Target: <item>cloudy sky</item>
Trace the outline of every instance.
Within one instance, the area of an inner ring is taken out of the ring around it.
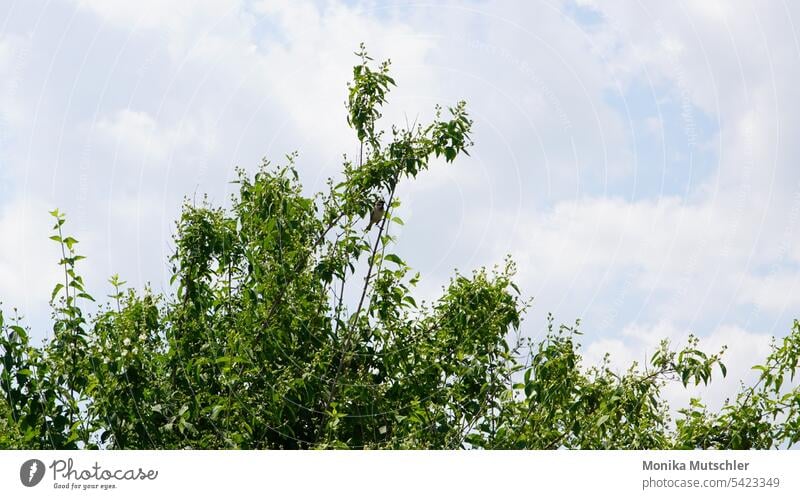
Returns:
[[[717,403],[751,377],[749,367],[768,353],[770,338],[788,333],[800,302],[800,112],[800,44],[794,23],[800,23],[799,5],[785,1],[625,2],[588,0],[417,2],[186,0],[4,0],[0,5],[0,295],[5,310],[18,306],[39,338],[48,334],[47,296],[58,278],[57,247],[47,239],[52,224],[47,211],[57,207],[68,214],[68,227],[89,259],[82,269],[93,295],[107,294],[107,277],[117,272],[133,286],[166,290],[173,224],[183,198],[207,195],[214,204],[227,201],[235,166],[253,170],[264,156],[277,161],[296,149],[306,189],[311,193],[339,171],[343,152],[352,155],[357,148],[344,116],[346,88],[358,43],[364,40],[375,59],[391,58],[397,83],[383,123],[430,119],[432,106],[466,100],[475,122],[473,154],[449,166],[437,163],[414,183],[400,186],[404,226],[397,249],[423,276],[420,294],[433,298],[453,272],[498,263],[509,253],[518,263],[520,288],[535,300],[524,327],[525,334],[540,338],[548,311],[565,324],[582,319],[586,360],[596,361],[608,350],[618,366],[644,359],[662,337],[679,344],[694,332],[709,351],[728,344],[729,379],[701,392]]]

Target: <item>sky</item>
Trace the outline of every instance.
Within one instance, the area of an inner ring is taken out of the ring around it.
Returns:
[[[667,391],[673,405],[699,394],[716,406],[755,376],[750,367],[768,355],[771,338],[788,334],[800,303],[800,146],[794,138],[800,135],[800,44],[795,24],[800,22],[800,5],[782,0],[685,2],[590,0],[416,2],[188,0],[3,0],[0,4],[0,298],[6,313],[16,306],[39,339],[49,335],[48,297],[58,278],[58,247],[48,239],[52,224],[48,211],[57,207],[68,215],[67,231],[80,240],[79,252],[89,257],[79,269],[95,297],[111,293],[107,280],[115,272],[136,289],[169,290],[167,261],[181,202],[207,195],[213,204],[227,203],[236,165],[252,172],[264,157],[276,163],[295,150],[306,192],[313,193],[341,171],[342,154],[355,155],[357,143],[345,120],[346,86],[360,41],[376,60],[391,59],[395,81],[381,125],[430,120],[434,106],[466,101],[474,122],[472,155],[447,166],[439,160],[414,182],[399,185],[400,215],[405,221],[396,249],[422,276],[420,297],[434,299],[454,273],[499,264],[509,254],[517,263],[519,288],[535,301],[523,324],[523,334],[541,340],[549,312],[559,324],[580,321],[585,362],[596,363],[609,351],[615,369],[646,360],[663,337],[679,347],[693,333],[710,353],[726,345],[727,378],[706,388]]]

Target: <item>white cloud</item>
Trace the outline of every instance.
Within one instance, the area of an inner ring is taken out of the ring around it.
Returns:
[[[744,303],[751,303],[766,311],[781,312],[787,309],[797,310],[800,306],[800,272],[790,269],[783,269],[778,273],[762,277],[750,275],[744,278],[740,300]]]
[[[22,71],[27,61],[30,45],[30,39],[20,35],[0,33],[0,155],[3,151],[4,147],[3,141],[9,136],[11,127],[16,126],[20,120],[23,113],[18,101],[19,88]]]
[[[4,308],[16,307],[27,316],[44,311],[53,288],[63,277],[63,269],[59,269],[57,264],[60,257],[59,250],[56,244],[48,239],[54,220],[47,214],[53,207],[48,207],[38,200],[29,199],[25,201],[17,201],[0,206],[0,232],[3,236],[3,244],[0,244],[0,295],[4,303]]]
[[[101,119],[96,126],[98,132],[112,140],[115,146],[122,150],[115,151],[115,155],[121,154],[125,158],[131,159],[135,158],[140,160],[142,165],[162,166],[166,162],[174,155],[181,153],[186,153],[185,149],[190,146],[204,150],[207,154],[215,149],[216,145],[212,126],[201,127],[191,121],[183,121],[172,127],[166,127],[160,124],[151,116],[145,112],[123,109],[110,118]]]
[[[584,317],[602,316],[620,287],[627,289],[621,316],[648,322],[667,316],[688,325],[700,320],[705,322],[701,335],[730,320],[753,318],[747,306],[756,305],[758,314],[772,314],[774,320],[761,323],[766,327],[784,327],[782,320],[796,304],[793,292],[799,273],[789,264],[797,255],[797,226],[800,147],[792,138],[800,132],[794,83],[799,76],[796,47],[783,41],[794,39],[793,27],[783,11],[744,1],[733,8],[657,3],[598,2],[591,5],[602,14],[602,21],[585,31],[611,74],[627,89],[642,86],[669,100],[658,104],[678,106],[687,142],[698,130],[703,115],[719,128],[712,140],[689,145],[692,154],[675,165],[644,165],[634,172],[646,177],[647,168],[663,167],[664,173],[707,168],[708,174],[692,176],[683,195],[664,195],[635,200],[618,197],[576,195],[533,213],[522,204],[517,211],[522,222],[512,227],[504,223],[500,234],[511,234],[511,252],[520,262],[523,281],[547,310],[556,309]],[[714,164],[695,163],[706,150],[715,153]],[[495,255],[505,254],[508,242],[498,236]],[[651,131],[659,123],[660,115],[649,119]],[[494,219],[513,220],[512,212]],[[625,144],[609,143],[610,150]]]
[[[127,110],[120,111],[113,119],[105,119],[100,121],[97,126],[99,131],[126,149],[125,153],[142,154],[161,160],[165,159],[169,150],[169,141],[162,135],[157,133],[157,122],[146,113]]]
[[[239,0],[142,0],[135,2],[129,2],[125,0],[75,0],[79,7],[98,16],[106,23],[117,29],[139,32],[144,36],[163,36],[164,41],[174,56],[180,56],[200,38],[215,30],[228,29],[232,18],[246,17],[242,10],[243,3]],[[236,32],[229,30],[228,35]],[[233,27],[237,27],[235,20]]]
[[[625,307],[628,312],[650,320],[664,316],[688,320],[698,315],[712,317],[730,304],[740,299],[735,285],[747,270],[754,236],[731,222],[724,208],[708,203],[694,205],[673,196],[658,199],[627,202],[620,199],[600,198],[560,202],[551,209],[524,220],[514,227],[507,224],[500,230],[515,235],[511,241],[510,252],[518,262],[523,287],[547,304],[558,307],[558,299],[572,305],[565,313],[584,317],[588,306],[603,315],[602,309]],[[623,286],[624,301],[632,300],[630,304],[593,303],[597,296],[613,299],[615,286]],[[508,243],[502,239],[496,246],[496,259],[509,250]],[[633,304],[647,296],[637,309],[631,309]],[[596,323],[586,323],[590,329],[600,326]],[[512,221],[512,216],[498,219]]]

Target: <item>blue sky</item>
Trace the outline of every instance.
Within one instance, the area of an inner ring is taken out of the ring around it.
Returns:
[[[414,183],[400,186],[402,228],[397,249],[423,276],[419,293],[433,299],[453,272],[500,263],[507,253],[518,262],[521,289],[535,300],[523,332],[540,338],[548,311],[567,324],[582,319],[586,360],[597,361],[608,350],[619,367],[644,358],[664,336],[677,344],[694,332],[710,351],[728,343],[729,380],[698,392],[719,403],[767,352],[771,336],[784,336],[797,314],[800,259],[800,148],[794,139],[800,131],[796,82],[800,76],[800,45],[793,25],[800,17],[797,5],[782,1],[630,2],[605,1],[445,2],[327,2],[216,0],[113,0],[9,1],[0,5],[0,232],[0,296],[5,310],[18,306],[38,337],[46,337],[49,318],[46,299],[58,275],[56,247],[49,240],[48,210],[58,207],[68,214],[69,230],[81,241],[86,280],[96,296],[108,293],[107,277],[117,272],[136,288],[166,289],[170,238],[182,199],[207,193],[213,202],[227,202],[234,166],[255,169],[263,156],[279,162],[287,152],[299,151],[299,168],[309,193],[337,174],[343,153],[353,154],[357,146],[346,124],[343,104],[354,51],[362,40],[377,59],[391,58],[398,88],[392,92],[383,123],[429,119],[434,105],[466,100],[475,122],[473,154],[451,166],[438,164]]]

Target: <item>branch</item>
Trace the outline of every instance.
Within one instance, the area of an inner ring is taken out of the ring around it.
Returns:
[[[389,202],[385,211],[380,225],[379,230],[369,261],[369,265],[358,307],[356,311],[350,320],[352,326],[355,325],[362,309],[371,276],[371,274],[380,241],[390,210],[397,183],[399,179],[399,171],[392,184],[389,198]],[[350,328],[345,336],[338,365],[335,373],[331,381],[331,386],[319,428],[317,433],[321,433],[327,423],[328,417],[327,410],[336,395],[338,384],[338,380],[341,374],[350,345],[352,339],[354,335],[352,327]]]
[[[392,203],[398,179],[399,178],[395,177],[390,194],[388,204],[379,228],[378,236],[373,247],[372,253],[369,260],[369,265],[358,307],[352,319],[355,322],[361,312],[366,295],[371,275],[381,238]]]

